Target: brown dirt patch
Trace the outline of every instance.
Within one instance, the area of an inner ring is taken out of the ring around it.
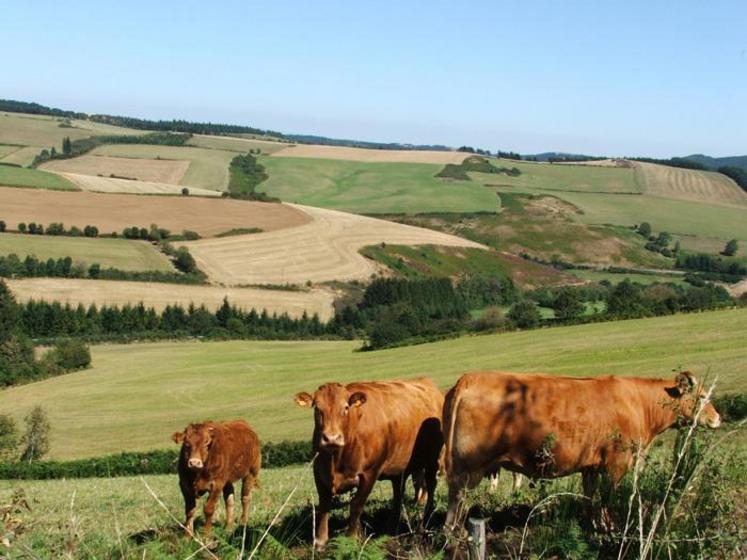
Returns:
[[[57,301],[74,305],[81,303],[87,306],[93,303],[97,305],[118,305],[143,303],[147,307],[153,307],[160,311],[170,304],[178,303],[186,307],[191,303],[203,305],[215,311],[221,304],[226,296],[232,304],[243,309],[265,309],[270,313],[287,313],[293,317],[300,317],[305,310],[309,315],[316,313],[325,321],[333,316],[333,293],[321,290],[301,292],[247,288],[229,288],[213,286],[198,286],[155,283],[52,278],[30,278],[25,279],[8,279],[7,284],[20,301],[36,300]]]
[[[381,150],[346,147],[314,145],[292,145],[273,153],[271,157],[292,157],[346,160],[364,162],[384,162],[395,163],[399,162],[412,163],[431,163],[435,164],[460,163],[470,154],[464,152],[448,151],[393,150]]]
[[[206,238],[234,228],[257,227],[267,232],[300,226],[311,221],[311,217],[306,213],[290,205],[233,200],[175,196],[163,197],[85,192],[70,192],[0,187],[0,200],[2,219],[13,227],[20,222],[34,222],[46,225],[53,222],[62,222],[67,226],[95,225],[102,233],[119,232],[128,226],[148,227],[154,223],[173,232],[180,232],[185,229],[196,231]]]

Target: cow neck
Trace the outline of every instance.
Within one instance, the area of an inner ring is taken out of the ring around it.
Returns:
[[[666,389],[671,385],[671,381],[665,380],[656,380],[651,382],[651,386],[645,386],[645,390],[643,396],[646,402],[645,407],[647,418],[647,427],[649,431],[649,441],[673,426],[677,421],[679,414],[679,407],[676,399],[668,395]]]

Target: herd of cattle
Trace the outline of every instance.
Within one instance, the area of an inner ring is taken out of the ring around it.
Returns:
[[[448,483],[447,528],[453,529],[460,522],[464,491],[503,469],[532,478],[553,478],[581,472],[584,492],[590,499],[601,473],[617,483],[632,465],[639,450],[645,451],[657,435],[685,419],[716,429],[721,418],[690,372],[680,372],[673,380],[613,377],[575,378],[546,375],[496,372],[464,374],[445,395],[428,379],[322,385],[312,394],[301,392],[294,396],[297,405],[314,409],[313,470],[319,499],[315,543],[322,548],[329,539],[328,522],[334,496],[357,489],[350,503],[349,535],[358,535],[364,505],[377,479],[392,480],[394,501],[393,519],[399,521],[406,480],[411,476],[419,499],[426,502],[423,519],[431,519],[438,473],[444,469]],[[184,431],[173,434],[173,441],[182,444],[178,467],[180,485],[185,502],[187,534],[192,534],[198,496],[209,493],[205,506],[205,531],[210,532],[213,514],[221,493],[225,499],[227,528],[232,528],[234,512],[234,482],[242,480],[242,523],[246,523],[251,490],[256,487],[261,462],[258,436],[244,421],[192,423]]]

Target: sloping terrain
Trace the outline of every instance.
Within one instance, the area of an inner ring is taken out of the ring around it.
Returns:
[[[288,142],[277,142],[230,136],[202,135],[195,134],[187,141],[187,145],[203,148],[222,150],[240,153],[246,153],[252,150],[260,150],[262,154],[267,155],[288,148]]]
[[[426,375],[434,379],[442,389],[450,386],[463,372],[497,369],[579,376],[608,374],[671,377],[672,368],[685,366],[699,376],[718,376],[718,391],[747,391],[747,354],[744,350],[744,333],[747,328],[747,309],[742,309],[583,325],[463,338],[374,352],[355,352],[361,342],[299,341],[168,342],[147,344],[92,346],[92,369],[0,391],[0,406],[21,421],[33,406],[42,405],[49,416],[52,428],[50,457],[57,459],[96,456],[124,451],[170,448],[168,435],[197,419],[247,418],[265,441],[309,440],[313,426],[312,414],[293,405],[292,396],[300,390],[312,390],[324,382],[408,378]]]
[[[222,196],[220,191],[195,187],[183,187],[177,184],[172,184],[139,180],[134,180],[69,173],[57,173],[71,182],[81,190],[95,192],[107,193],[140,194],[181,195],[184,188],[188,188],[188,194],[200,196],[217,197]]]
[[[669,198],[717,204],[737,205],[747,207],[747,193],[728,177],[716,172],[693,170],[642,162],[634,162],[634,168],[647,194]]]
[[[66,179],[58,175],[53,173],[35,169],[30,169],[7,165],[0,165],[0,186],[19,187],[58,190],[77,190],[75,185]]]
[[[112,157],[92,155],[84,155],[73,159],[49,161],[39,167],[49,171],[71,173],[83,175],[108,177],[112,176],[126,179],[179,185],[185,173],[190,166],[190,162],[185,160],[140,159],[121,157]]]
[[[210,199],[194,197],[157,197],[120,194],[106,194],[90,192],[62,192],[33,189],[0,188],[0,218],[12,227],[21,222],[34,222],[46,225],[55,222],[62,222],[69,227],[74,225],[82,229],[87,224],[98,227],[101,233],[120,232],[126,227],[135,226],[148,228],[152,223],[178,234],[186,229],[198,232],[201,236],[212,236],[236,228],[259,228],[266,232],[303,225],[312,219],[307,213],[288,205],[225,199]]]
[[[81,303],[87,306],[94,303],[99,306],[106,305],[142,304],[161,310],[168,305],[178,303],[187,308],[191,302],[215,310],[221,305],[225,296],[235,306],[248,310],[253,308],[260,312],[265,309],[270,313],[287,313],[293,317],[299,317],[305,312],[311,315],[315,313],[323,320],[328,320],[333,314],[333,296],[330,292],[319,290],[305,292],[300,291],[269,290],[257,288],[229,288],[213,286],[177,285],[158,283],[98,280],[47,278],[6,279],[8,285],[19,301],[40,300],[68,302],[74,305]]]
[[[365,246],[380,243],[393,243],[411,245],[426,244],[471,247],[482,247],[478,243],[439,232],[331,210],[303,206],[289,205],[308,215],[311,221],[301,226],[273,232],[196,241],[185,243],[200,267],[212,281],[229,285],[256,284],[314,283],[335,280],[366,280],[381,270],[380,266],[359,254],[359,249]]]
[[[381,150],[339,146],[304,144],[297,144],[288,146],[274,153],[273,157],[311,158],[320,159],[331,159],[364,162],[395,163],[431,163],[435,164],[460,163],[470,154],[465,152],[447,151],[401,150]]]

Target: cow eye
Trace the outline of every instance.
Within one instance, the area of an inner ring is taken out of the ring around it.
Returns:
[[[346,415],[349,411],[349,407],[350,409],[349,405],[346,404],[344,407],[344,412]]]

